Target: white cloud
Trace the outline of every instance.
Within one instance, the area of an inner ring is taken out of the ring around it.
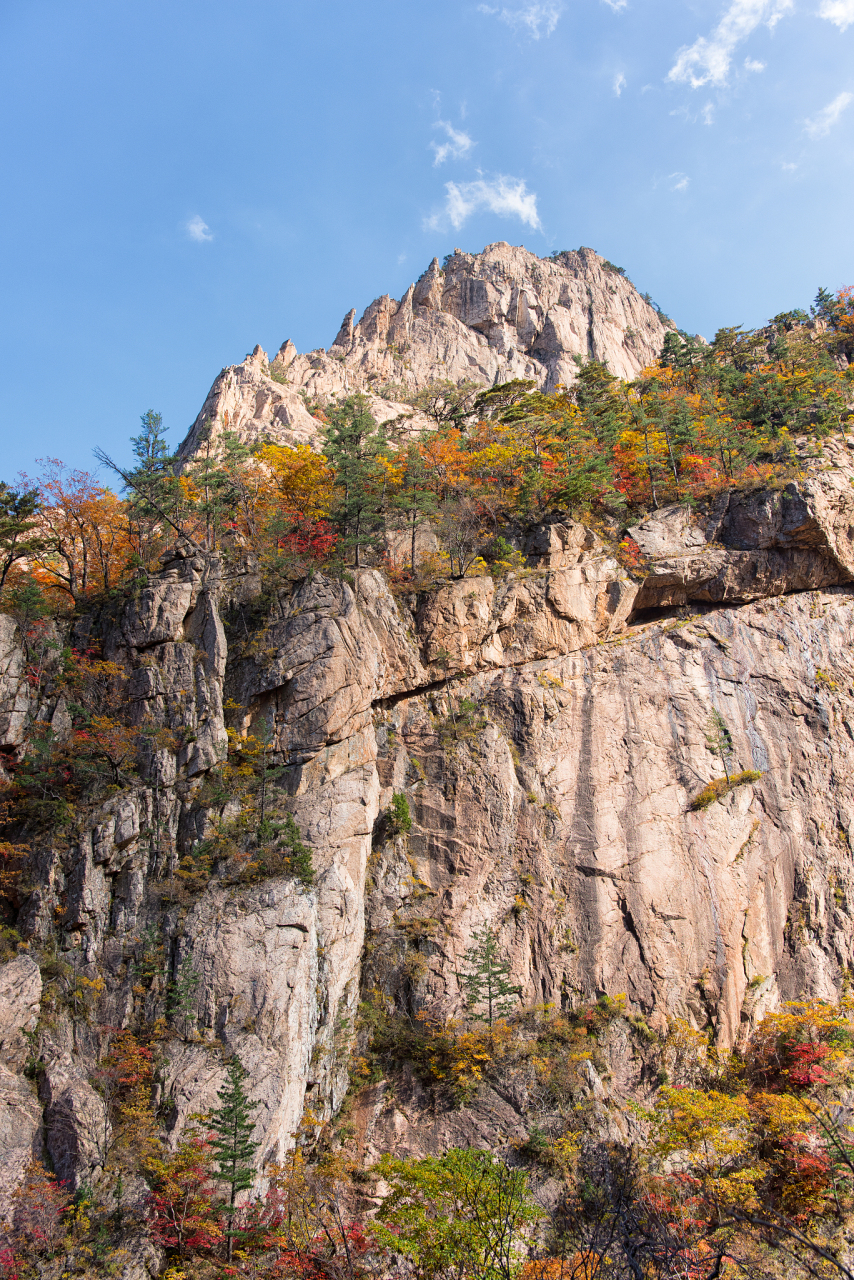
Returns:
[[[190,237],[197,242],[204,242],[213,240],[213,235],[207,225],[197,213],[187,222],[185,228]]]
[[[704,124],[708,126],[712,125],[714,121],[714,104],[710,102],[707,102],[702,109],[702,119]]]
[[[672,183],[671,190],[678,191],[684,191],[689,187],[690,179],[685,173],[677,172],[669,175],[669,179]]]
[[[763,22],[771,28],[793,7],[794,0],[731,0],[729,7],[710,36],[698,38],[693,44],[680,50],[667,78],[672,81],[687,81],[695,88],[709,83],[718,84],[725,83],[735,48]]]
[[[782,167],[783,171],[791,172],[796,171],[799,167],[797,163],[791,162],[784,162],[781,167]]]
[[[447,158],[458,159],[466,157],[475,145],[472,139],[464,132],[455,130],[449,122],[439,120],[434,127],[443,129],[447,136],[447,141],[441,143],[431,142],[430,146],[435,153],[434,166],[441,165]]]
[[[764,71],[766,68],[766,63],[747,57],[744,62],[744,68],[749,72],[758,73]]]
[[[818,15],[836,24],[843,32],[849,25],[854,24],[854,0],[822,0]]]
[[[628,0],[604,0],[605,3],[615,11],[626,9]]]
[[[842,113],[854,99],[854,95],[850,92],[842,92],[825,107],[812,119],[805,122],[805,130],[811,137],[816,138],[827,135],[839,119]]]
[[[518,9],[495,8],[483,3],[478,6],[480,12],[497,17],[501,21],[515,29],[527,29],[532,38],[538,40],[542,34],[548,37],[555,31],[564,6],[561,0],[546,0],[538,3],[529,3]]]
[[[524,180],[499,175],[491,179],[480,178],[466,183],[445,183],[446,199],[444,209],[425,220],[425,230],[441,230],[449,223],[456,230],[460,229],[468,218],[477,211],[484,210],[503,216],[517,217],[533,229],[541,229],[537,208],[537,194],[528,191]]]
[[[624,88],[628,85],[625,77],[622,73],[618,73],[613,82],[613,91],[619,98]]]

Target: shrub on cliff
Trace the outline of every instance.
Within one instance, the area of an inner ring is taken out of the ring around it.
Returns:
[[[742,785],[747,785],[757,781],[762,777],[761,771],[751,770],[745,770],[728,777],[712,780],[694,797],[690,803],[689,808],[695,811],[703,811],[716,801],[722,799],[731,792]]]
[[[395,792],[386,814],[386,819],[388,835],[392,838],[409,833],[412,827],[412,820],[408,801],[406,795],[401,792]]]

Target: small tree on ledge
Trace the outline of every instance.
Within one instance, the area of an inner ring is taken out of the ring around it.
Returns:
[[[725,720],[719,711],[713,709],[710,715],[706,737],[706,743],[709,750],[720,758],[728,786],[730,782],[728,763],[734,752],[732,737]]]
[[[500,951],[496,934],[490,926],[473,933],[474,945],[465,952],[464,961],[471,971],[457,976],[465,992],[465,998],[470,1017],[475,1021],[486,1022],[491,1032],[496,1019],[507,1016],[516,1005],[520,990],[509,983],[510,968]]]

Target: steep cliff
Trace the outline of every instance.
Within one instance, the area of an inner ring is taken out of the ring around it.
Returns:
[[[526,250],[500,242],[475,255],[455,251],[442,267],[436,259],[399,302],[385,295],[371,303],[357,323],[354,310],[345,319],[331,348],[302,355],[286,340],[271,363],[259,346],[240,364],[222,370],[181,448],[181,457],[189,457],[197,447],[206,423],[218,431],[224,426],[250,443],[268,437],[277,443],[314,442],[319,427],[311,409],[339,395],[359,391],[367,394],[378,422],[413,417],[415,426],[423,421],[399,397],[439,379],[468,380],[486,386],[516,378],[532,379],[545,390],[572,383],[577,372],[576,358],[601,360],[619,377],[631,378],[658,358],[668,326],[628,280],[589,248],[543,260]]]
[[[854,488],[854,440],[838,439],[784,488],[726,493],[702,510],[668,507],[633,528],[645,568],[629,576],[600,535],[566,518],[528,531],[524,571],[454,581],[419,595],[394,597],[378,569],[342,581],[318,575],[289,591],[263,592],[255,570],[183,547],[166,554],[161,570],[77,630],[130,674],[130,718],[158,724],[172,737],[152,744],[139,778],[37,845],[36,874],[19,912],[20,952],[0,967],[0,1097],[4,1188],[11,1188],[30,1155],[47,1151],[56,1171],[77,1185],[99,1177],[109,1145],[109,1119],[94,1080],[103,1029],[165,1016],[167,987],[186,965],[196,977],[186,1004],[162,1023],[159,1104],[174,1142],[190,1114],[212,1106],[232,1052],[249,1071],[261,1167],[287,1151],[308,1108],[319,1121],[335,1112],[346,1092],[360,985],[406,1011],[460,1012],[460,961],[476,927],[494,926],[525,1004],[552,1002],[562,1007],[621,992],[654,1030],[679,1015],[731,1045],[779,1001],[806,994],[833,998],[854,958],[854,782]],[[227,719],[234,735],[270,727],[271,814],[291,813],[314,854],[314,885],[287,874],[183,882],[175,870],[240,804],[216,794],[218,771],[228,750]],[[2,752],[13,761],[32,698],[20,633],[8,617],[3,620]],[[454,1129],[383,1099],[370,1125],[374,1152],[406,1131],[415,1151],[448,1142]],[[706,740],[713,708],[731,728],[735,767],[759,774],[702,811],[691,800],[721,769]],[[394,835],[385,816],[394,794],[405,794],[414,823],[408,836]],[[80,1008],[68,973],[87,979],[92,996]],[[62,707],[42,706],[39,717],[61,721]],[[490,1140],[486,1121],[468,1138]]]

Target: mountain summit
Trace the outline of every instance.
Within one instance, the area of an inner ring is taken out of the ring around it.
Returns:
[[[182,457],[194,453],[204,423],[223,424],[249,442],[267,437],[285,445],[315,440],[318,423],[310,410],[330,398],[358,391],[370,396],[375,415],[380,422],[412,411],[402,399],[435,380],[472,381],[488,386],[514,378],[532,379],[546,391],[575,380],[579,360],[597,359],[619,377],[630,379],[659,356],[669,324],[618,269],[590,249],[564,251],[544,260],[523,248],[499,242],[474,255],[455,250],[442,267],[436,258],[399,302],[386,294],[371,303],[357,322],[355,309],[346,316],[331,347],[300,355],[291,341],[285,341],[271,363],[259,345],[242,363],[223,370],[214,383],[202,409],[181,448]]]

